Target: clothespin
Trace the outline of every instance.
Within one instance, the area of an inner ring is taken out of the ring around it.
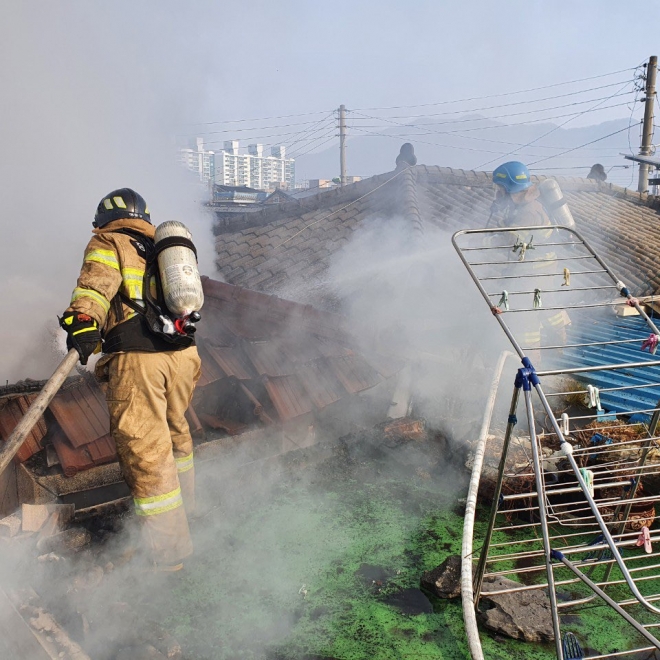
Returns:
[[[643,546],[646,553],[651,555],[652,551],[652,548],[650,532],[647,526],[643,526],[640,531],[640,533],[636,542],[636,546],[639,547]]]
[[[600,408],[600,403],[599,392],[598,388],[592,385],[587,385],[587,404],[589,408]]]
[[[508,291],[504,290],[498,303],[497,306],[500,310],[507,311],[509,310],[509,306]]]
[[[541,308],[542,304],[541,295],[541,290],[537,288],[537,289],[534,290],[534,294],[533,307],[536,309]]]
[[[660,336],[653,333],[651,333],[647,339],[642,343],[641,350],[644,351],[647,349],[649,350],[649,353],[655,355],[660,340]]]
[[[570,431],[570,426],[569,428],[570,420],[569,415],[566,413],[562,413],[561,418],[562,425],[562,429],[561,429],[564,436],[568,436]]]
[[[594,495],[594,474],[592,470],[585,468],[580,468],[580,473],[582,477],[585,482],[588,491],[592,498]]]
[[[564,281],[562,285],[560,286],[570,286],[570,271],[566,266],[563,270],[563,275]]]

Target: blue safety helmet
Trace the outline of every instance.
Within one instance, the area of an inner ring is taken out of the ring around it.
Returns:
[[[523,163],[516,161],[511,161],[498,166],[493,172],[493,182],[503,187],[510,194],[524,191],[532,185],[530,174],[528,169]]]

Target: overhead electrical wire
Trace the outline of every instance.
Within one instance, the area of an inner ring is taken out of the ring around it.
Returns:
[[[554,159],[582,148],[621,133],[630,130],[628,126],[621,129],[610,133],[606,135],[573,148],[567,150],[558,154],[554,154],[549,156],[544,157],[536,161],[527,164],[531,166],[547,160]]]
[[[274,116],[259,118],[242,119],[222,120],[207,122],[188,123],[184,125],[196,126],[197,125],[210,125],[228,123],[241,123],[251,121],[255,122],[262,121],[269,121],[275,119],[281,119],[297,117],[310,116],[314,115],[331,113],[335,110],[323,110],[319,111],[303,113]]]
[[[381,107],[377,107],[355,108],[354,110],[364,110],[369,111],[427,107],[479,100],[483,100],[491,98],[503,97],[547,89],[603,78],[610,76],[635,70],[640,67],[632,67],[612,72],[574,80],[557,83],[521,90],[467,98],[456,100],[452,100],[422,104]]]
[[[332,133],[329,137],[325,135],[328,139],[320,143],[313,146],[305,152],[299,153],[294,157],[299,158],[305,155],[331,141],[336,137],[334,129]]]
[[[382,119],[399,119],[425,117],[443,116],[455,114],[464,114],[489,110],[516,106],[536,103],[583,94],[593,91],[616,86],[623,84],[629,84],[630,80],[613,83],[584,90],[575,91],[565,94],[550,96],[538,99],[523,100],[510,103],[501,104],[469,109],[464,109],[435,113],[427,113],[419,115],[390,115]],[[578,104],[577,102],[565,105],[557,106],[557,108],[567,107]],[[590,100],[586,100],[579,103],[588,103]],[[541,110],[529,111],[534,113]],[[601,99],[590,99],[593,101]],[[606,99],[612,97],[602,97]]]
[[[572,103],[512,113],[474,118],[469,118],[437,122],[419,123],[393,122],[386,118],[381,118],[367,115],[357,112],[354,113],[373,120],[407,126],[414,125],[421,128],[435,126],[450,124],[466,123],[478,121],[485,121],[527,115],[542,113],[585,104],[599,101],[603,102],[619,96],[627,96],[633,93],[631,89],[629,92],[616,93],[609,96],[581,101],[577,101]],[[470,111],[466,111],[459,114],[470,114]],[[629,105],[627,102],[619,105]],[[628,81],[626,85],[631,84]],[[553,118],[545,118],[548,120]]]
[[[547,89],[559,87],[586,81],[600,79],[634,70],[639,67],[633,67],[612,72],[558,83],[520,90],[495,94],[421,104],[378,107],[355,108],[355,110],[365,110],[369,111],[429,107],[503,97]],[[266,121],[277,119],[285,119],[318,115],[331,113],[335,111],[329,109],[302,113],[278,115],[255,118],[249,118],[218,120],[203,122],[190,122],[183,125],[189,126],[207,126],[211,125]]]
[[[574,117],[570,118],[556,126],[549,131],[527,143],[525,147],[530,146],[535,143],[553,133],[575,119],[588,113],[596,110],[607,100],[616,96],[619,92],[616,92],[607,98],[599,101],[596,105],[586,109]],[[497,159],[492,159],[479,165],[476,169],[480,169],[494,162]],[[512,155],[517,152],[514,150],[504,155],[506,156]],[[624,90],[624,87],[630,84],[629,81],[622,86],[620,91]]]
[[[312,127],[304,130],[300,132],[300,137],[292,141],[287,147],[292,150],[295,145],[302,141],[306,141],[308,139],[313,135],[321,130],[325,130],[323,127],[317,130],[316,129],[319,124],[327,124],[328,120],[331,120],[333,127],[335,120],[333,111],[323,118]]]

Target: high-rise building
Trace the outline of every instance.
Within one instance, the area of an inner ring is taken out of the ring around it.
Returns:
[[[262,144],[249,144],[247,154],[240,154],[238,139],[224,142],[224,149],[214,153],[215,169],[215,183],[219,185],[234,186],[245,186],[261,190],[273,190],[277,188],[293,189],[295,185],[295,160],[291,158],[286,158],[286,148],[282,146],[271,147],[271,156],[264,156],[264,149]]]
[[[206,183],[214,177],[215,169],[215,152],[204,150],[204,143],[203,138],[196,138],[195,147],[185,148],[181,149],[179,155],[180,162],[188,169],[197,173],[201,181]]]

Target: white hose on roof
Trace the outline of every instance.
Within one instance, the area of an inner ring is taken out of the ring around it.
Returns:
[[[473,536],[478,490],[485,452],[487,438],[503,367],[507,357],[516,357],[511,351],[502,351],[496,366],[477,444],[475,449],[473,465],[467,497],[462,540],[461,585],[461,594],[464,623],[471,657],[475,660],[484,660],[478,629],[474,604],[473,579],[472,575],[473,559]]]

